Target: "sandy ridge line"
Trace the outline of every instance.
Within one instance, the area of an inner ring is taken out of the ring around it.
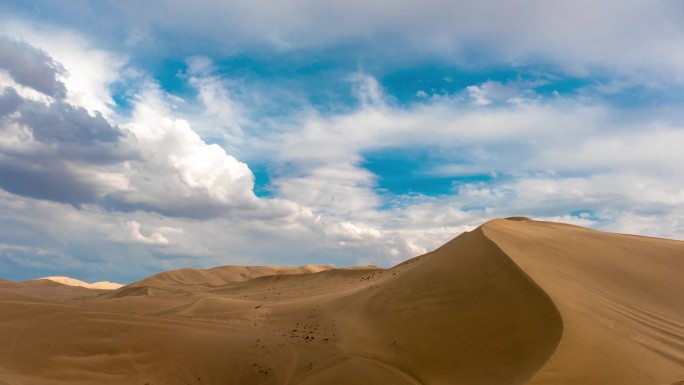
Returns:
[[[491,236],[487,234],[488,229],[488,225],[495,221],[491,221],[484,224],[480,227],[484,238],[489,242],[506,257],[519,272],[532,286],[536,287],[541,294],[552,304],[555,312],[561,322],[561,334],[552,351],[548,356],[547,360],[554,356],[561,342],[565,328],[565,324],[563,321],[563,315],[558,308],[558,306],[551,296],[503,249]],[[544,368],[544,364],[539,367],[535,373]],[[503,221],[507,219],[499,219]],[[534,373],[531,377],[530,378],[534,377]]]
[[[494,239],[487,234],[487,225],[489,222],[481,226],[483,236],[504,255],[506,256],[509,261],[511,261],[514,266],[522,275],[527,281],[535,287],[553,304],[557,314],[559,315],[562,321],[562,315],[558,309],[556,304],[548,293],[517,263],[516,263],[514,259],[505,252],[503,248],[498,245]]]

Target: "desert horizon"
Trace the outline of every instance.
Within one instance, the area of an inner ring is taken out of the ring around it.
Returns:
[[[186,268],[162,272],[119,288],[105,290],[42,279],[20,282],[0,280],[0,384],[450,384],[678,384],[684,381],[684,291],[684,241],[601,232],[567,224],[514,218],[492,220],[434,250],[386,269],[373,266],[338,268],[331,265],[308,265],[297,267],[253,266],[224,266],[207,269]]]
[[[4,0],[0,2],[0,385],[684,385],[684,68],[684,1],[558,0],[432,0],[98,1]]]

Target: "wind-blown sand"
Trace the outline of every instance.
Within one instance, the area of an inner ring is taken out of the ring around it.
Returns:
[[[347,269],[309,265],[297,268],[227,266],[204,270],[186,269],[164,272],[111,292],[62,285],[45,280],[22,282],[0,281],[0,384],[505,384],[673,384],[684,379],[684,242],[599,232],[569,225],[518,219],[495,220],[458,237],[438,249],[387,270],[374,267]]]

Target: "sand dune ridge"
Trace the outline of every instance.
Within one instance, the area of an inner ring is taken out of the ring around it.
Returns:
[[[226,266],[207,269],[185,269],[163,272],[110,292],[41,281],[22,282],[0,281],[0,384],[305,384],[674,384],[684,379],[684,248],[684,242],[607,233],[561,224],[515,217],[491,221],[450,241],[438,249],[385,270],[372,266],[345,269],[312,265],[296,267],[254,266]]]

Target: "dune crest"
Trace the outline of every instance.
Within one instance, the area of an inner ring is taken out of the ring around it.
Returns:
[[[128,287],[139,287],[146,286],[160,288],[175,288],[184,287],[190,289],[194,286],[211,287],[215,287],[249,281],[249,280],[265,276],[293,275],[297,274],[316,273],[337,268],[333,265],[318,265],[309,264],[297,267],[287,266],[240,266],[232,265],[222,266],[205,269],[186,268],[161,272],[127,286]]]
[[[124,285],[107,281],[101,281],[92,283],[88,283],[80,280],[64,276],[51,276],[47,277],[37,278],[43,280],[48,280],[65,285],[82,287],[92,289],[111,290],[115,290],[124,286]]]
[[[492,221],[461,235],[436,250],[385,270],[374,266],[341,269],[330,266],[307,265],[298,267],[252,266],[225,266],[208,269],[183,269],[163,272],[109,292],[35,281],[18,283],[0,280],[0,384],[223,384],[445,384],[677,384],[684,380],[684,242],[599,232],[574,226],[514,217]]]
[[[536,221],[514,222],[506,220],[494,220],[482,226],[484,234],[498,246],[549,295],[559,310],[564,322],[564,332],[557,350],[529,384],[563,383],[606,384],[662,384],[684,379],[684,248],[684,242],[628,235],[605,233],[570,225]]]

